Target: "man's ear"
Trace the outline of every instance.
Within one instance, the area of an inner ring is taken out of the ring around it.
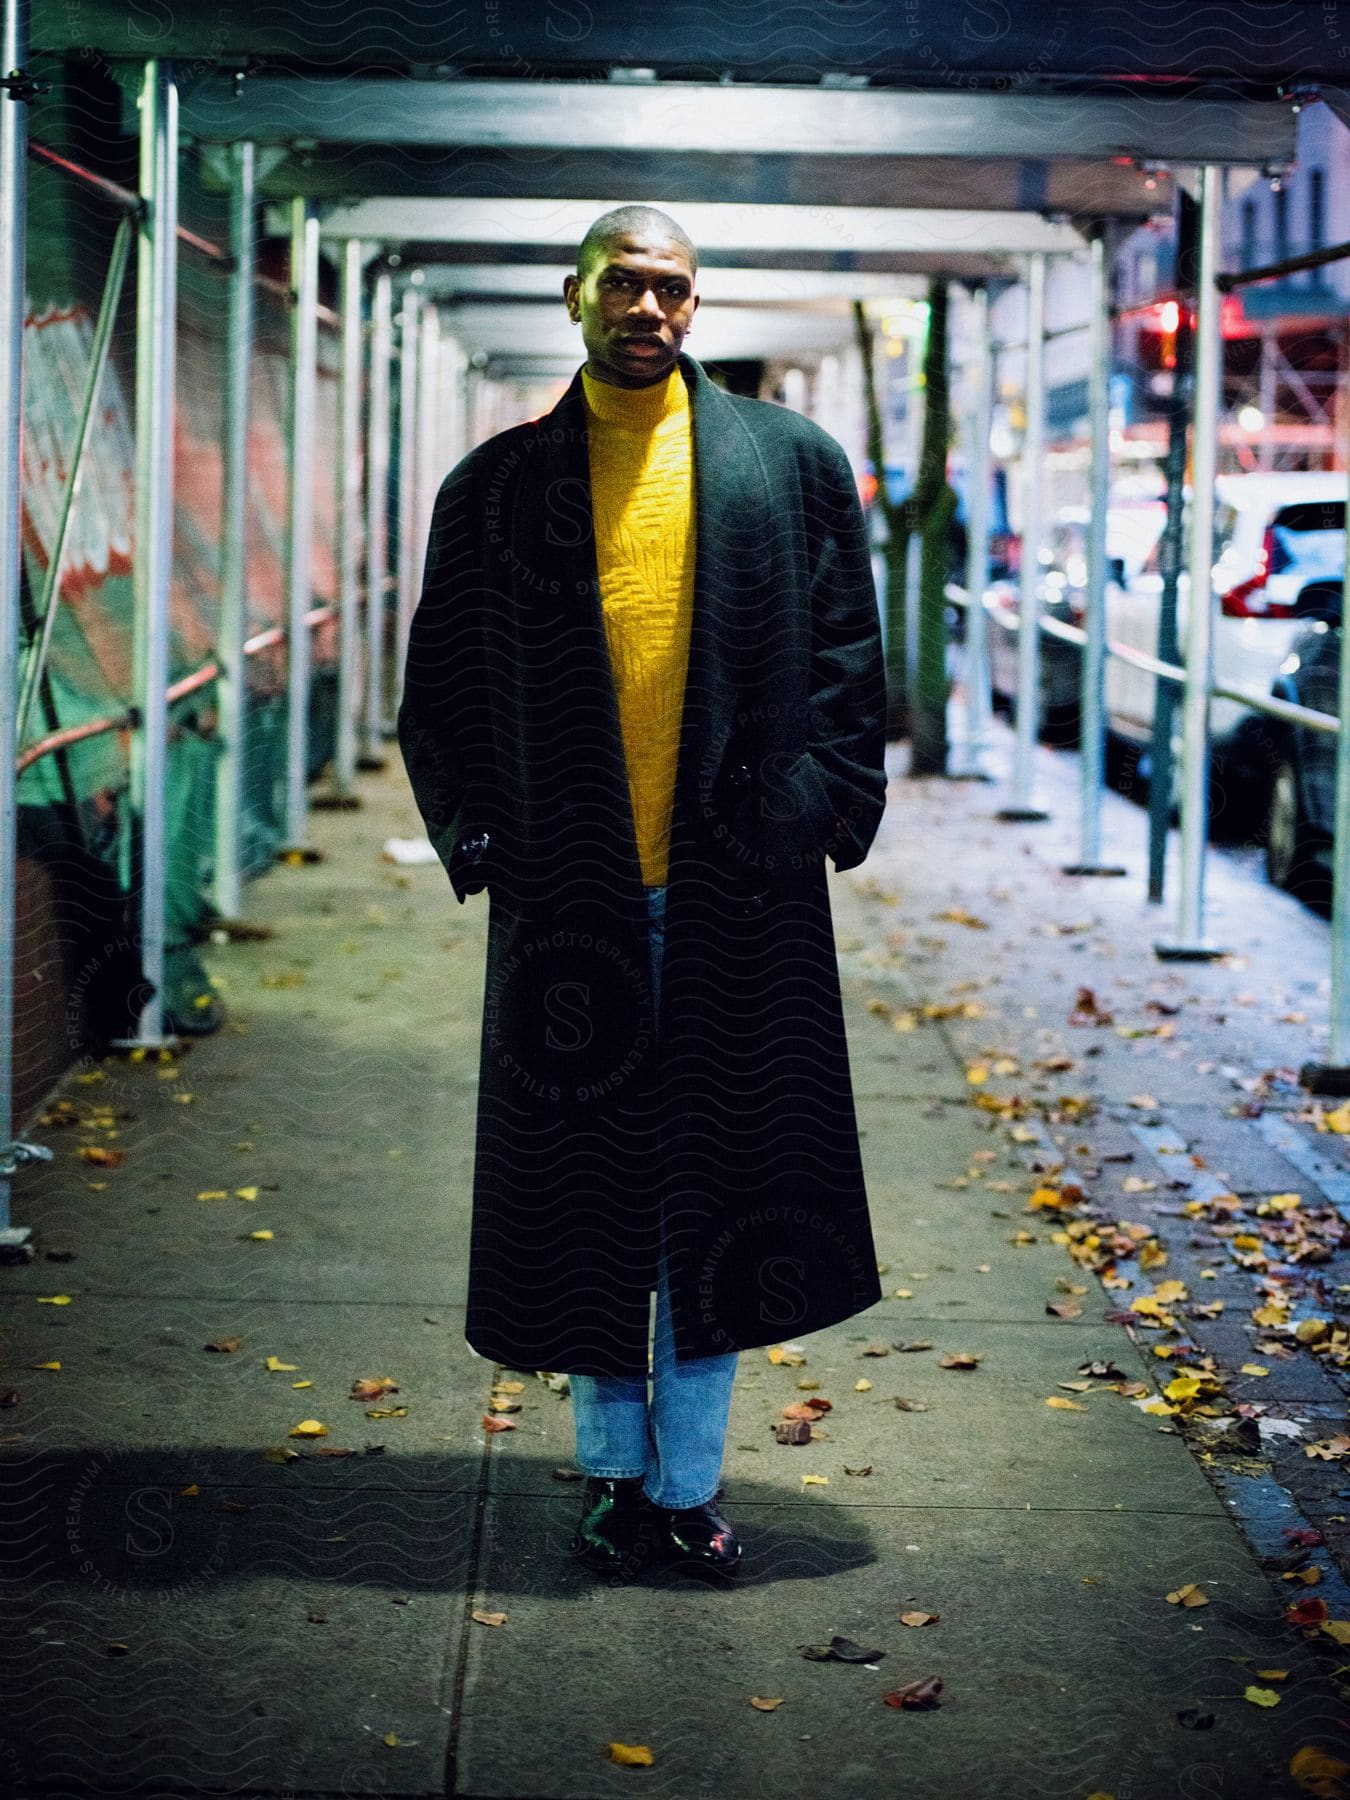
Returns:
[[[576,304],[579,285],[579,277],[574,273],[570,273],[564,277],[563,290],[563,296],[568,308],[569,315],[575,318],[574,309]]]

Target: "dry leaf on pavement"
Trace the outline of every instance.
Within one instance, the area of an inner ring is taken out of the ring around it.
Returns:
[[[925,1709],[937,1707],[940,1703],[939,1696],[943,1685],[941,1677],[932,1675],[907,1683],[883,1695],[884,1704],[895,1709]]]
[[[1190,1608],[1209,1604],[1209,1598],[1203,1589],[1197,1583],[1188,1583],[1165,1595],[1168,1602]]]

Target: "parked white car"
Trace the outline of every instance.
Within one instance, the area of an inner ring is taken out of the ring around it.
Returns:
[[[1301,593],[1312,582],[1340,577],[1345,563],[1346,474],[1329,472],[1278,472],[1223,476],[1216,481],[1213,648],[1213,675],[1218,683],[1267,696],[1291,647],[1308,623],[1298,608]],[[1274,737],[1264,716],[1230,699],[1211,702],[1211,744],[1216,792],[1224,804],[1214,808],[1216,825],[1249,829],[1265,820],[1273,771]],[[1135,576],[1124,587],[1110,586],[1106,597],[1108,639],[1156,656],[1162,578],[1159,568],[1160,538]],[[1105,703],[1109,731],[1132,745],[1148,744],[1152,731],[1157,679],[1115,657],[1107,657]],[[1178,632],[1184,661],[1189,582],[1184,560],[1178,583]]]
[[[1081,627],[1084,621],[1089,508],[1082,503],[1061,505],[1052,516],[1041,551],[1040,609],[1042,617]],[[1166,507],[1160,500],[1124,494],[1111,500],[1107,520],[1108,590],[1136,578],[1163,525]],[[1079,646],[1047,633],[1040,645],[1041,718],[1052,740],[1076,734],[1081,675]],[[991,685],[995,700],[1013,703],[1018,683],[1018,630],[1009,621],[1020,604],[1020,585],[1016,576],[992,580],[986,594]]]

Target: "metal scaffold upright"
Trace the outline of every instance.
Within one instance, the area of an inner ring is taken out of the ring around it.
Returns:
[[[1027,260],[1026,372],[1024,402],[1025,420],[1021,453],[1022,505],[1017,692],[1011,794],[997,817],[1010,822],[1036,822],[1048,817],[1033,797],[1034,762],[1040,717],[1039,579],[1044,510],[1045,384],[1045,318],[1046,254],[1036,251]]]
[[[216,766],[216,817],[214,903],[223,920],[237,919],[241,901],[241,830],[247,714],[246,632],[247,626],[247,513],[249,384],[254,345],[255,217],[255,146],[247,141],[232,146],[231,253],[224,431],[221,567],[221,615],[217,646],[220,675],[218,690],[218,730],[222,749]]]
[[[140,100],[140,220],[137,273],[134,711],[130,761],[130,866],[128,885],[139,905],[144,998],[133,1035],[113,1040],[118,1048],[153,1048],[164,1044],[165,890],[167,866],[166,817],[170,600],[173,537],[178,193],[178,90],[172,65],[153,58],[145,63]]]
[[[22,363],[25,296],[27,102],[31,92],[25,72],[27,53],[27,5],[18,0],[5,0],[3,27],[3,90],[0,97],[0,444],[0,669],[6,676],[0,683],[0,1247],[25,1251],[31,1232],[12,1222],[10,1200],[11,1179],[23,1165],[53,1158],[50,1148],[14,1137],[13,1035],[16,931],[18,688],[8,677],[18,664],[20,605]]]
[[[362,740],[364,765],[369,768],[382,767],[384,736],[392,728],[386,705],[384,652],[388,566],[388,487],[390,460],[390,371],[392,352],[392,277],[383,269],[376,274],[372,291],[366,470],[366,658]]]
[[[1214,530],[1223,351],[1218,283],[1222,170],[1208,163],[1200,171],[1199,221],[1191,471],[1192,504],[1182,732],[1180,889],[1176,935],[1155,945],[1158,956],[1166,960],[1203,961],[1223,956],[1224,950],[1205,935],[1204,886],[1209,813],[1209,724],[1212,663]]]
[[[277,854],[280,859],[298,855],[314,861],[319,853],[307,840],[309,721],[311,654],[308,617],[312,599],[312,578],[319,232],[319,222],[311,201],[298,195],[291,205],[292,391],[289,424],[290,477],[286,580],[288,615],[288,711],[285,839]]]
[[[1080,847],[1077,861],[1066,866],[1066,873],[1084,876],[1125,876],[1125,867],[1102,861],[1101,809],[1105,764],[1104,684],[1107,638],[1106,603],[1108,541],[1107,534],[1112,478],[1110,432],[1111,329],[1108,238],[1105,223],[1100,222],[1091,241],[1090,333],[1088,399],[1090,443],[1090,480],[1084,613],[1084,641],[1081,654],[1079,701]]]

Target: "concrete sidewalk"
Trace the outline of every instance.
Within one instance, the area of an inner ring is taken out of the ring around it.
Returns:
[[[1283,1535],[1315,1526],[1343,1547],[1347,1462],[1305,1453],[1346,1429],[1339,1338],[1295,1348],[1294,1323],[1343,1314],[1342,1147],[1281,1075],[1315,1050],[1327,926],[1235,865],[1217,869],[1212,892],[1244,965],[1157,965],[1141,880],[1087,883],[1056,872],[1073,854],[1069,764],[1045,754],[1041,771],[1060,824],[995,824],[996,789],[898,780],[874,856],[832,886],[867,1173],[887,1298],[869,1313],[804,1342],[804,1363],[743,1354],[728,1441],[725,1505],[747,1544],[738,1585],[714,1591],[668,1573],[614,1592],[565,1557],[577,1504],[569,1402],[530,1372],[493,1369],[464,1345],[462,1316],[486,903],[456,904],[439,865],[398,870],[379,859],[386,837],[421,833],[400,763],[362,782],[363,811],[312,816],[325,862],[276,870],[248,891],[249,914],[277,935],[208,950],[231,1021],[168,1064],[111,1059],[69,1081],[36,1135],[57,1159],[21,1181],[16,1216],[38,1228],[37,1260],[6,1271],[0,1430],[9,1628],[0,1640],[0,1793],[518,1796],[554,1800],[646,1792],[720,1800],[1251,1797],[1301,1793],[1290,1759],[1318,1751],[1350,1761],[1343,1643],[1284,1614],[1297,1601],[1350,1621],[1350,1593],[1332,1552]],[[1255,1208],[1294,1191],[1320,1254],[1243,1268],[1233,1233],[1278,1231],[1289,1210]],[[1189,1346],[1221,1379],[1176,1413],[1139,1407],[1179,1373],[1156,1345]],[[778,1445],[773,1424],[809,1391],[833,1402],[807,1446]],[[499,1378],[523,1383],[512,1432],[483,1430],[490,1389]],[[1142,1322],[1129,1303],[1176,1278],[1175,1330]],[[1112,852],[1142,858],[1142,815],[1111,799]],[[885,1652],[874,1667],[803,1657],[836,1634]],[[933,1674],[943,1683],[936,1709],[888,1707],[884,1694]],[[1286,1322],[1251,1323],[1260,1278],[1290,1298]],[[386,1374],[399,1391],[365,1404],[348,1398],[354,1380]],[[610,1742],[650,1747],[650,1767],[616,1766]],[[1207,1605],[1168,1602],[1194,1582]]]

